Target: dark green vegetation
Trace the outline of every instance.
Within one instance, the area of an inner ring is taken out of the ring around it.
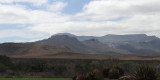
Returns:
[[[137,80],[157,80],[158,74],[156,73],[156,69],[153,68],[153,67],[146,65],[142,65],[138,66],[134,75],[136,79]]]
[[[0,80],[71,80],[73,79],[67,78],[1,78]]]
[[[121,80],[160,80],[158,79],[158,75],[156,69],[156,68],[150,66],[145,64],[137,66],[136,71],[135,69],[134,74],[123,73],[125,72],[124,69],[119,66],[114,66],[111,68],[104,68],[101,72],[101,70],[96,69],[86,74],[80,74],[76,75],[71,79],[76,80],[104,80],[105,78],[108,79],[106,78],[111,79],[112,79],[116,80],[114,79]]]
[[[87,75],[87,80],[101,80],[103,78],[117,79],[125,75],[128,76],[136,77],[137,79],[134,80],[156,80],[156,79],[159,75],[156,74],[159,73],[160,69],[159,65],[160,63],[160,61],[148,60],[136,60],[132,61],[126,60],[110,59],[106,60],[86,59],[42,59],[20,58],[22,59],[14,58],[11,59],[5,56],[0,56],[0,77],[3,78],[70,78],[77,74],[79,77],[79,74],[81,74],[80,76],[86,78]],[[144,66],[138,66],[142,64],[146,66]],[[148,76],[146,77],[141,77],[143,76]],[[151,65],[149,66],[146,65]]]

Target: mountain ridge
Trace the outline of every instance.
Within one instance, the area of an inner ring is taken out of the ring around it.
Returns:
[[[65,55],[79,54],[81,53],[82,55],[89,54],[145,54],[160,53],[160,40],[158,37],[154,36],[148,36],[144,34],[128,35],[115,35],[111,34],[100,37],[89,36],[78,36],[70,34],[66,35],[65,34],[67,33],[61,33],[59,34],[53,35],[50,37],[49,38],[33,42],[19,43],[6,43],[0,44],[0,54],[4,55],[15,56],[39,56],[44,57],[42,56],[57,55]],[[77,39],[79,38],[83,38],[81,40]],[[88,39],[86,40],[80,41],[83,39]],[[105,42],[107,42],[107,43],[103,43]]]
[[[157,47],[159,47],[160,44],[156,44],[159,43],[160,43],[160,39],[158,37],[154,36],[149,36],[145,34],[135,34],[121,35],[107,34],[109,35],[102,36],[96,37],[98,36],[78,36],[74,35],[74,37],[78,39],[78,40],[83,42],[83,41],[87,40],[94,39],[99,41],[105,45],[109,46],[110,47],[120,49],[125,50],[131,53],[136,54],[135,52],[139,53],[140,54],[153,53],[151,52],[156,53],[160,53],[160,52]],[[136,51],[133,51],[127,48],[127,47],[131,47],[132,45],[132,48]],[[64,33],[63,35],[68,34]],[[155,42],[156,41],[155,45],[153,42]],[[68,36],[72,35],[74,34],[71,34]],[[123,48],[124,47],[126,48]],[[142,48],[139,48],[140,47]]]

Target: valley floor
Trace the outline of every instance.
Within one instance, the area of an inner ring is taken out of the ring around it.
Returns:
[[[142,55],[134,54],[125,54],[127,55],[123,54],[119,54],[111,55],[105,54],[107,55],[101,54],[68,54],[70,55],[64,54],[60,54],[62,55],[54,55],[46,56],[38,57],[24,56],[21,55],[17,56],[11,56],[11,58],[23,58],[21,59],[26,58],[31,58],[46,59],[91,59],[106,60],[111,59],[126,60],[160,60],[160,54],[140,54]]]

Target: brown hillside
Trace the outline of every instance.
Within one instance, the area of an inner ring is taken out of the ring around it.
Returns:
[[[68,48],[64,46],[53,46],[41,45],[33,44],[17,43],[3,43],[5,44],[0,44],[0,54],[2,55],[6,55],[12,57],[36,57],[34,58],[39,57],[43,57],[52,55],[63,54],[73,54],[73,52]]]

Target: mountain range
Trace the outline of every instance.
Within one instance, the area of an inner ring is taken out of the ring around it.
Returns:
[[[128,44],[132,44],[142,42],[148,42],[154,40],[159,40],[159,38],[155,36],[148,36],[145,34],[134,34],[122,35],[118,35],[110,34],[103,36],[78,36],[68,33],[59,33],[54,35],[67,35],[68,36],[77,38],[80,42],[81,41],[92,39],[96,39],[103,43],[103,44],[107,44],[109,46],[114,47],[120,45]]]
[[[113,35],[111,34],[103,36],[98,37],[96,36],[78,36],[68,33],[58,33],[49,38],[45,40],[38,41],[35,43],[40,44],[44,44],[53,46],[56,45],[63,45],[68,47],[72,50],[78,53],[96,54],[143,54],[156,53],[160,53],[159,47],[160,45],[160,39],[158,37],[154,36],[148,36],[145,34],[139,34],[121,35]]]
[[[140,34],[124,35],[113,35],[111,34],[103,36],[97,37],[99,36],[78,36],[68,33],[60,33],[52,36],[47,39],[45,39],[33,42],[19,43],[6,43],[0,44],[0,54],[4,55],[8,55],[14,57],[14,56],[33,57],[42,57],[46,56],[63,55],[67,55],[88,54],[147,54],[160,53],[160,40],[158,37],[154,36],[148,36],[144,34]]]

